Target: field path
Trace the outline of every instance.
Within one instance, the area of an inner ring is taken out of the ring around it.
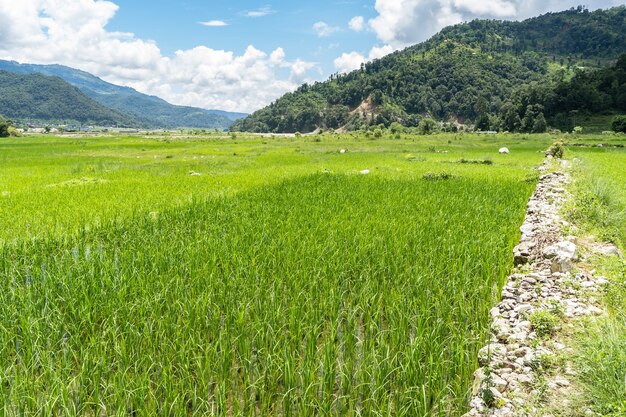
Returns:
[[[576,372],[571,366],[574,350],[559,338],[556,331],[583,317],[603,314],[591,294],[607,283],[605,278],[598,276],[576,264],[580,249],[574,236],[564,236],[562,230],[567,223],[559,216],[564,204],[570,196],[566,189],[570,181],[569,162],[548,157],[539,169],[543,174],[529,203],[525,221],[521,228],[522,236],[514,251],[516,269],[503,289],[501,302],[491,310],[492,321],[490,343],[479,351],[480,368],[476,371],[470,411],[463,417],[492,416],[552,416],[546,411],[568,406],[569,399],[574,397]]]

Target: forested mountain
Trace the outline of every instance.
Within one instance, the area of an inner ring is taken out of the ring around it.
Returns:
[[[344,75],[333,75],[327,82],[304,85],[234,125],[232,130],[280,132],[309,132],[319,127],[356,129],[366,125],[400,123],[406,126],[415,126],[424,115],[443,120],[475,122],[485,128],[503,124],[498,119],[504,110],[522,105],[523,89],[554,83],[563,83],[572,76],[583,77],[580,73],[612,64],[626,49],[626,6],[591,12],[582,7],[558,13],[551,13],[520,22],[480,20],[448,27],[425,42],[362,65],[360,69]],[[558,117],[559,109],[532,108],[532,123],[545,109],[547,117]],[[523,120],[526,110],[525,106],[518,117]],[[618,103],[612,102],[607,108],[615,108]],[[620,84],[613,87],[620,91],[624,86]]]
[[[83,94],[79,89],[69,84],[60,78],[47,76],[40,74],[18,74],[0,70],[0,113],[11,119],[26,122],[32,121],[41,122],[74,123],[93,124],[111,126],[137,126],[138,122],[134,119],[104,106]]]
[[[131,88],[114,85],[86,72],[60,65],[48,65],[20,64],[16,62],[0,60],[0,69],[16,73],[39,73],[59,77],[78,88],[85,94],[101,104],[122,113],[127,114],[138,120],[143,127],[150,128],[178,128],[176,127],[226,129],[236,120],[246,116],[246,113],[234,113],[217,110],[207,110],[193,107],[173,105],[157,97],[140,93]]]

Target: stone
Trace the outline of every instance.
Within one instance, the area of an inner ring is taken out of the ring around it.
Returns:
[[[604,256],[616,256],[622,259],[624,258],[623,254],[621,252],[618,247],[614,245],[609,243],[604,243],[606,244],[600,244],[594,245],[593,249],[595,252],[600,254]]]
[[[551,266],[551,271],[554,272],[570,272],[573,268],[572,258],[563,258],[557,257],[553,259]]]
[[[567,241],[561,241],[544,249],[543,254],[545,259],[551,259],[556,258],[567,259],[572,260],[576,258],[577,252],[577,248],[575,244],[571,242]]]
[[[348,151],[345,149],[340,149],[339,153],[342,154],[344,154]]]
[[[369,169],[366,169],[359,171],[361,173],[359,174],[366,175],[370,173],[370,170]]]
[[[491,392],[494,398],[498,399],[503,397],[501,392],[495,387],[490,387],[489,389]]]
[[[514,309],[517,313],[522,314],[526,313],[532,310],[533,309],[532,305],[528,304],[521,304],[514,308]]]
[[[504,147],[503,147],[499,149],[499,153],[502,154],[509,154],[510,152],[508,148]]]
[[[556,377],[558,378],[555,378],[554,382],[557,386],[564,387],[568,387],[570,384],[569,380],[565,379],[567,378],[560,377]]]
[[[506,347],[503,344],[493,343],[480,349],[478,355],[479,359],[482,363],[487,364],[490,357],[502,357],[506,355],[507,351]]]
[[[506,339],[510,333],[510,328],[508,320],[501,318],[502,319],[497,319],[493,322],[492,327],[495,335],[496,334],[497,335],[499,339]]]
[[[495,374],[492,374],[492,381],[493,385],[500,393],[504,393],[508,384],[508,382],[502,378]]]
[[[514,265],[517,266],[527,264],[530,260],[530,254],[525,254],[521,252],[514,250]]]
[[[526,332],[521,332],[510,335],[507,340],[510,342],[515,342],[524,343],[528,338],[528,333]]]

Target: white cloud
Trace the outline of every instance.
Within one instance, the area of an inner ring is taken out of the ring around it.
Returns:
[[[318,21],[320,22],[316,22],[313,26],[313,29],[317,34],[320,37],[327,37],[340,30],[339,28],[335,27],[333,27],[322,21]]]
[[[248,10],[242,13],[246,17],[250,17],[254,18],[258,17],[262,17],[275,13],[275,11],[270,7],[272,6],[265,6],[258,9],[252,10]]]
[[[361,32],[364,28],[364,26],[365,20],[363,16],[355,16],[350,20],[348,24],[349,28],[357,32]]]
[[[57,63],[84,70],[113,83],[130,86],[141,92],[159,96],[173,103],[234,111],[253,111],[268,104],[284,93],[293,90],[303,81],[310,81],[307,77],[315,64],[299,60],[287,60],[284,49],[278,48],[268,53],[260,50],[251,45],[241,54],[199,46],[191,49],[178,51],[172,56],[164,56],[155,42],[136,38],[133,34],[107,31],[106,26],[119,7],[111,1],[92,0],[0,0],[0,58],[32,63],[47,64]]]
[[[380,40],[398,49],[423,41],[446,26],[478,18],[513,19],[518,20],[541,14],[550,11],[561,11],[579,5],[581,0],[376,0],[375,7],[378,15],[368,22]],[[601,8],[606,8],[623,4],[623,0],[588,0],[586,3],[590,9]]]
[[[385,45],[381,47],[373,47],[370,51],[367,57],[357,52],[344,53],[334,60],[334,64],[338,71],[342,73],[346,73],[354,70],[360,68],[361,64],[372,60],[380,58],[394,51],[393,47],[389,45]]]
[[[210,27],[221,27],[228,26],[228,23],[225,22],[221,20],[208,20],[210,21],[199,22],[199,24]]]
[[[357,52],[352,52],[348,53],[344,53],[340,56],[334,60],[334,64],[337,69],[342,73],[346,73],[359,68],[362,63],[366,62],[366,58],[361,54]]]

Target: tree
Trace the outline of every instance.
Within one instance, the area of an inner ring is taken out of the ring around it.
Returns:
[[[6,137],[10,136],[9,128],[13,126],[12,125],[11,121],[4,118],[5,117],[0,116],[0,137]]]
[[[529,133],[534,132],[536,120],[540,116],[544,118],[543,122],[545,125],[545,117],[543,117],[542,106],[540,105],[528,105],[525,112],[524,116],[521,122],[521,131]]]
[[[612,123],[612,127],[613,131],[618,132],[626,133],[626,116],[619,116],[614,119]]]
[[[488,114],[487,113],[483,113],[478,116],[478,117],[475,123],[475,129],[479,131],[486,131],[490,129],[490,119]]]
[[[535,133],[542,133],[546,132],[547,128],[547,123],[543,113],[544,112],[540,112],[537,116],[534,121],[532,132]]]
[[[506,131],[513,132],[518,130],[521,126],[521,120],[519,116],[518,112],[515,106],[509,101],[506,101],[502,106],[500,111],[501,117],[501,128]]]
[[[433,133],[436,129],[437,124],[436,123],[432,118],[425,118],[420,121],[420,122],[418,126],[418,130],[419,134],[423,134],[425,135]]]

